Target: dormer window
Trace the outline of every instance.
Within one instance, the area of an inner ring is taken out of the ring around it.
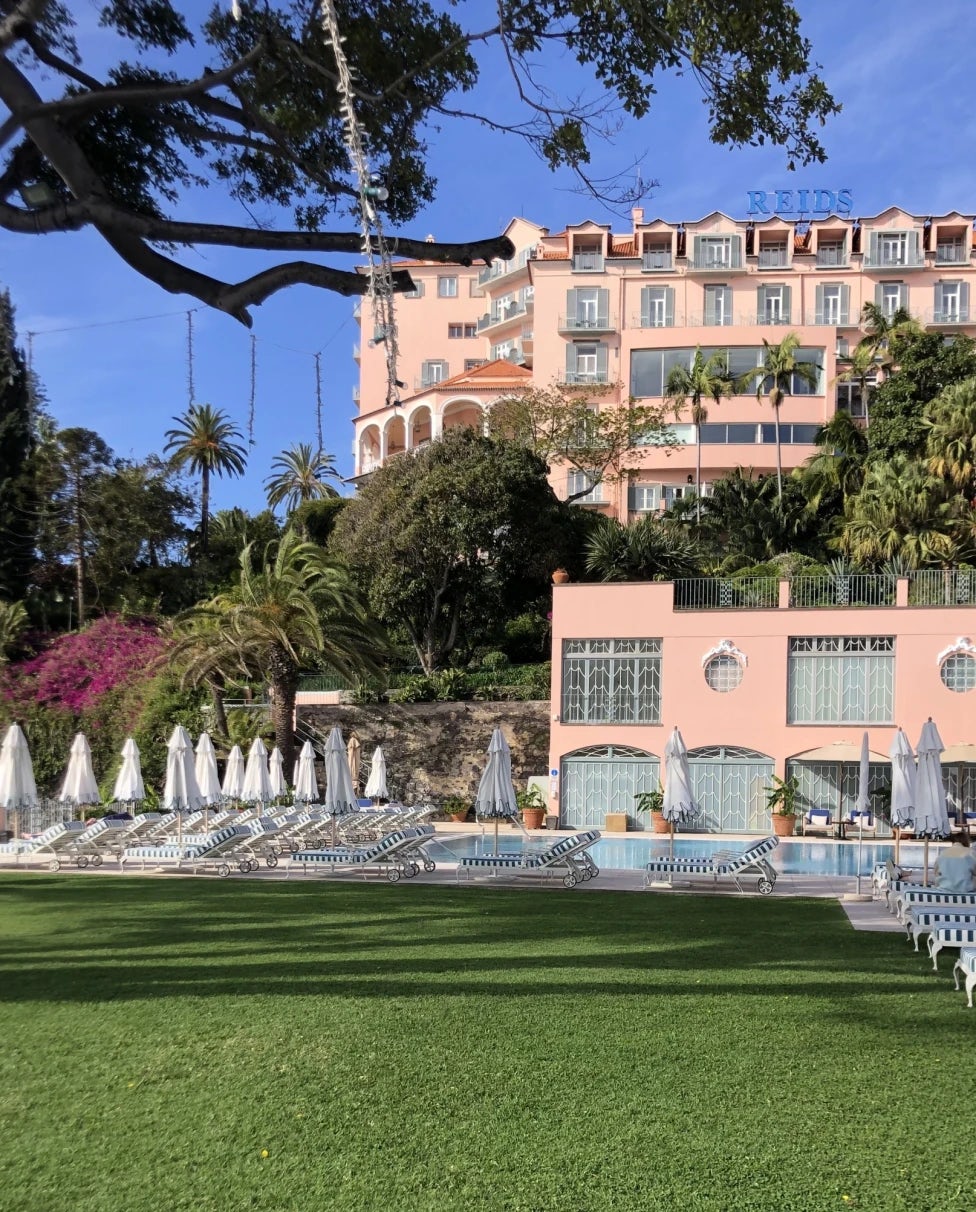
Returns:
[[[741,237],[737,235],[715,236],[702,236],[694,235],[692,267],[698,270],[722,270],[741,267],[742,262],[741,251]]]
[[[667,270],[672,269],[672,255],[670,239],[662,240],[657,239],[645,241],[642,263],[642,271],[649,272]]]
[[[957,264],[965,262],[966,258],[964,247],[964,242],[961,236],[947,236],[938,238],[936,245],[936,255],[935,259],[937,264]]]
[[[847,256],[846,241],[842,238],[828,237],[819,239],[816,256],[816,266],[831,267],[843,266],[847,264]]]
[[[759,247],[758,262],[760,268],[773,267],[785,267],[788,263],[787,244],[785,240],[760,243]]]
[[[604,261],[601,242],[597,240],[577,240],[574,246],[573,269],[577,272],[602,272],[604,268]]]
[[[868,250],[865,266],[873,268],[896,268],[921,266],[923,262],[919,250],[919,232],[915,230],[906,231],[882,231],[870,232]]]

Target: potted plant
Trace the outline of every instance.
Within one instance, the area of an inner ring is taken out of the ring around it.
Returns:
[[[446,797],[441,806],[442,812],[449,816],[452,821],[459,822],[465,821],[468,815],[470,808],[469,802],[462,795],[454,794]]]
[[[527,829],[542,829],[546,812],[546,803],[538,786],[532,786],[524,790],[516,790],[516,801],[523,817],[523,823]]]
[[[773,774],[771,785],[767,785],[765,789],[768,807],[771,809],[774,833],[778,837],[791,837],[795,830],[799,792],[799,785],[796,775],[791,775],[784,780]]]
[[[561,567],[554,570],[552,574],[552,583],[556,585],[560,585],[568,583],[570,579],[568,571]]]
[[[663,789],[659,788],[655,790],[641,792],[635,795],[636,806],[635,815],[645,811],[650,812],[652,823],[652,831],[656,833],[665,834],[669,832],[668,824],[665,820],[663,812]]]

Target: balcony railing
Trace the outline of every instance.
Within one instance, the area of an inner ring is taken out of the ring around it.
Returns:
[[[784,267],[788,265],[788,257],[787,250],[785,246],[780,247],[760,247],[758,255],[758,265],[761,268],[774,267]]]
[[[605,267],[603,254],[594,252],[579,252],[573,255],[572,267],[574,272],[603,272]]]
[[[530,249],[523,249],[513,260],[495,261],[490,265],[479,272],[477,280],[478,285],[481,286],[498,279],[517,272],[526,267],[531,251]]]
[[[955,324],[968,324],[970,320],[968,308],[953,307],[932,310],[930,314],[930,322],[934,324],[946,325]]]
[[[529,301],[514,301],[481,316],[477,322],[478,333],[494,326],[504,324],[517,317],[528,313],[531,305]]]
[[[770,609],[777,609],[779,602],[779,583],[776,577],[743,577],[724,579],[714,578],[682,579],[673,581],[673,605],[675,610]]]
[[[573,386],[604,384],[609,383],[608,370],[584,371],[572,371],[568,370],[561,373],[558,381]]]
[[[900,252],[888,252],[880,250],[872,256],[870,252],[865,253],[863,261],[864,268],[893,270],[908,268],[920,268],[924,266],[924,257],[921,252],[913,253],[908,251]]]
[[[594,316],[586,315],[558,316],[558,331],[574,333],[582,332],[595,333],[603,333],[616,331],[617,325],[615,318],[608,315],[601,314]]]
[[[976,606],[976,570],[951,569],[947,570],[920,570],[909,573],[908,603],[912,606]]]
[[[652,272],[673,270],[673,258],[670,250],[645,251],[642,260],[642,272]]]
[[[896,603],[896,577],[888,574],[840,574],[826,577],[800,576],[790,582],[790,606],[800,608],[841,607],[893,607]]]
[[[789,325],[791,321],[789,309],[784,309],[777,313],[757,313],[755,323],[761,326],[766,326]]]
[[[968,253],[961,241],[957,243],[937,245],[935,256],[935,263],[940,265],[951,264],[964,264],[968,262]]]

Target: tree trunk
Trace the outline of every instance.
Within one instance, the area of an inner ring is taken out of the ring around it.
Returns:
[[[212,680],[209,685],[214,711],[214,726],[219,736],[228,738],[228,724],[224,700],[225,692],[222,681]]]
[[[75,542],[76,586],[78,625],[79,630],[84,626],[86,614],[85,605],[85,553],[84,549],[85,539],[84,517],[82,505],[82,490],[81,475],[75,478],[74,495],[75,517]]]
[[[776,457],[777,473],[777,493],[780,504],[782,503],[782,466],[779,417],[781,401],[777,400],[773,405],[775,430]]]
[[[701,425],[699,421],[696,425],[696,523],[700,529],[701,521]]]
[[[201,553],[205,558],[208,554],[209,505],[210,485],[210,473],[209,468],[205,463],[202,469],[201,496]]]
[[[280,650],[273,650],[268,656],[268,673],[272,697],[271,712],[276,744],[281,752],[285,770],[290,771],[294,768],[295,754],[294,715],[296,695],[299,681],[299,671],[286,653]]]

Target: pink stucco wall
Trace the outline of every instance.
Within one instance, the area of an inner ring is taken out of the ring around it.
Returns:
[[[897,724],[903,728],[914,746],[926,718],[933,717],[946,746],[976,741],[976,692],[952,692],[941,683],[938,655],[960,637],[976,634],[976,607],[913,607],[734,610],[674,610],[671,583],[556,586],[553,591],[552,710],[550,769],[559,769],[562,757],[585,747],[613,743],[643,749],[661,758],[669,732],[677,725],[689,749],[712,745],[741,746],[769,755],[782,776],[788,758],[842,739],[858,745],[867,727],[872,751],[887,756]],[[895,637],[894,724],[793,725],[787,724],[787,673],[789,636],[879,635]],[[561,659],[564,639],[657,637],[662,640],[661,723],[657,725],[567,725],[560,721]],[[702,656],[727,638],[749,659],[739,688],[727,693],[715,693],[704,681]],[[906,600],[906,581],[899,585],[899,600]]]

